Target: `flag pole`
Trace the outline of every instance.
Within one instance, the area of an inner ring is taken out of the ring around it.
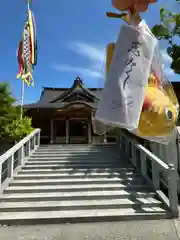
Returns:
[[[28,11],[30,9],[30,5],[32,1],[33,0],[26,0]]]
[[[21,105],[20,118],[21,122],[23,117],[23,112],[24,98],[24,91],[25,85],[24,80],[21,80]]]

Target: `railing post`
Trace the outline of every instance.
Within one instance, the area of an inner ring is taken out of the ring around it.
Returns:
[[[152,161],[152,180],[153,186],[155,189],[156,190],[160,189],[160,184],[159,173],[159,169],[155,161]]]
[[[141,169],[142,174],[145,178],[147,175],[147,167],[146,154],[144,152],[140,151],[140,155]]]
[[[19,163],[18,163],[20,166],[23,165],[24,159],[24,145],[20,148],[19,152],[20,154]]]
[[[37,134],[37,147],[39,147],[40,143],[40,130]]]
[[[122,155],[122,135],[119,135],[119,140],[118,147],[120,150],[120,155]]]
[[[178,206],[178,202],[177,187],[177,178],[176,171],[173,164],[167,164],[169,165],[168,178],[168,190],[169,198],[170,208],[172,212],[174,217],[177,218],[178,218],[179,214]]]
[[[13,176],[13,172],[14,158],[14,152],[12,155],[8,160],[8,167],[7,165],[8,169],[8,178],[12,178]]]
[[[36,135],[34,135],[33,140],[33,144],[34,148],[32,149],[36,150]]]
[[[1,190],[2,178],[2,163],[0,163],[0,188]]]
[[[119,139],[118,146],[121,150],[122,148],[122,135],[119,135]]]
[[[53,144],[54,142],[54,122],[53,118],[50,122],[50,144]]]
[[[131,147],[132,151],[130,152],[132,152],[132,156],[131,160],[132,164],[136,167],[137,163],[136,154],[136,148],[133,142],[132,141]]]
[[[31,154],[31,143],[30,138],[27,143],[28,145],[28,158]]]
[[[125,138],[125,154],[128,158],[129,157],[128,152],[128,148],[129,140],[128,142],[127,138]]]

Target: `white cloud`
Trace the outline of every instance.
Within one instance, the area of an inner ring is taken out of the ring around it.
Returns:
[[[93,78],[102,78],[103,76],[103,74],[102,74],[98,71],[93,70],[86,68],[75,67],[67,65],[59,65],[57,64],[53,66],[54,69],[58,71],[69,72],[73,72],[79,75],[85,76]]]
[[[170,65],[172,61],[171,57],[168,55],[166,49],[164,49],[160,51],[161,56],[162,58],[164,69],[165,74],[169,77],[171,77],[176,74],[174,72],[170,67]]]
[[[98,62],[102,62],[100,63],[104,62],[105,56],[105,49],[101,47],[99,47],[99,48],[88,44],[83,42],[76,42],[74,43],[69,45],[68,47],[72,50],[78,54],[83,56],[93,61]]]
[[[83,57],[90,62],[84,68],[81,64],[81,66],[77,66],[65,64],[55,64],[53,65],[53,69],[64,72],[73,72],[81,76],[82,77],[86,77],[98,79],[103,79],[105,75],[105,62],[106,50],[104,47],[91,45],[84,42],[76,42],[69,44],[67,47],[69,50],[74,52],[74,53]],[[164,49],[160,51],[161,55],[164,65],[164,69],[165,73],[168,77],[172,77],[174,74],[173,70],[170,67],[171,61],[172,61],[169,55],[167,54],[166,49]]]
[[[105,59],[105,48],[101,47],[98,47],[88,44],[84,42],[77,42],[67,45],[68,49],[81,56],[85,58],[89,61],[89,63],[86,67],[78,66],[72,66],[64,64],[56,64],[52,67],[56,70],[59,71],[70,72],[74,72],[82,76],[94,78],[102,78],[104,77]]]

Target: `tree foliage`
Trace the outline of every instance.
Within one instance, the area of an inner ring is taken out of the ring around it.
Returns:
[[[33,128],[31,123],[31,119],[27,117],[24,117],[22,120],[22,122],[20,119],[16,119],[11,122],[7,125],[5,127],[5,133],[6,135],[11,141],[16,142],[20,140],[33,131]]]
[[[10,90],[8,83],[0,83],[0,130],[1,138],[5,137],[5,126],[6,126],[19,116],[18,110],[19,109],[14,106],[15,100],[16,102],[15,98],[13,98],[11,93]]]
[[[20,107],[15,105],[16,100],[12,95],[10,89],[10,87],[8,83],[0,83],[0,139],[1,141],[12,142],[18,141],[25,136],[30,133],[33,129],[31,123],[31,119],[26,117],[23,118],[21,122],[20,117]]]
[[[178,42],[176,41],[180,36],[180,0],[176,0],[177,5],[176,12],[172,12],[165,8],[161,8],[160,11],[160,24],[155,25],[152,29],[153,34],[160,40],[166,40],[168,43],[167,54],[172,58],[172,62],[171,67],[175,73],[180,74],[180,45],[176,43]]]

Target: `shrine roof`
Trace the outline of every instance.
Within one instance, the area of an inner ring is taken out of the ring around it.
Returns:
[[[35,103],[30,104],[23,106],[26,108],[62,108],[71,102],[66,100],[71,97],[75,94],[76,94],[81,97],[79,97],[76,102],[85,102],[93,107],[97,106],[97,102],[99,101],[101,93],[102,88],[86,88],[84,85],[82,80],[78,77],[74,80],[74,81],[73,85],[69,88],[60,88],[44,87],[39,101]]]
[[[70,88],[55,88],[45,87],[42,93],[39,101],[37,102],[42,103],[54,102],[62,100],[62,102],[64,98],[73,92],[81,92],[84,94],[86,94],[91,97],[96,99],[97,101],[100,97],[100,95],[101,89],[95,88],[86,88],[83,83],[81,79],[78,76]]]
[[[62,109],[68,107],[69,105],[76,104],[83,104],[89,106],[91,108],[97,108],[97,103],[91,103],[83,101],[73,101],[75,102],[70,102],[54,103],[43,103],[45,104],[39,103],[35,103],[24,105],[25,108],[30,109],[37,108],[52,109]]]

